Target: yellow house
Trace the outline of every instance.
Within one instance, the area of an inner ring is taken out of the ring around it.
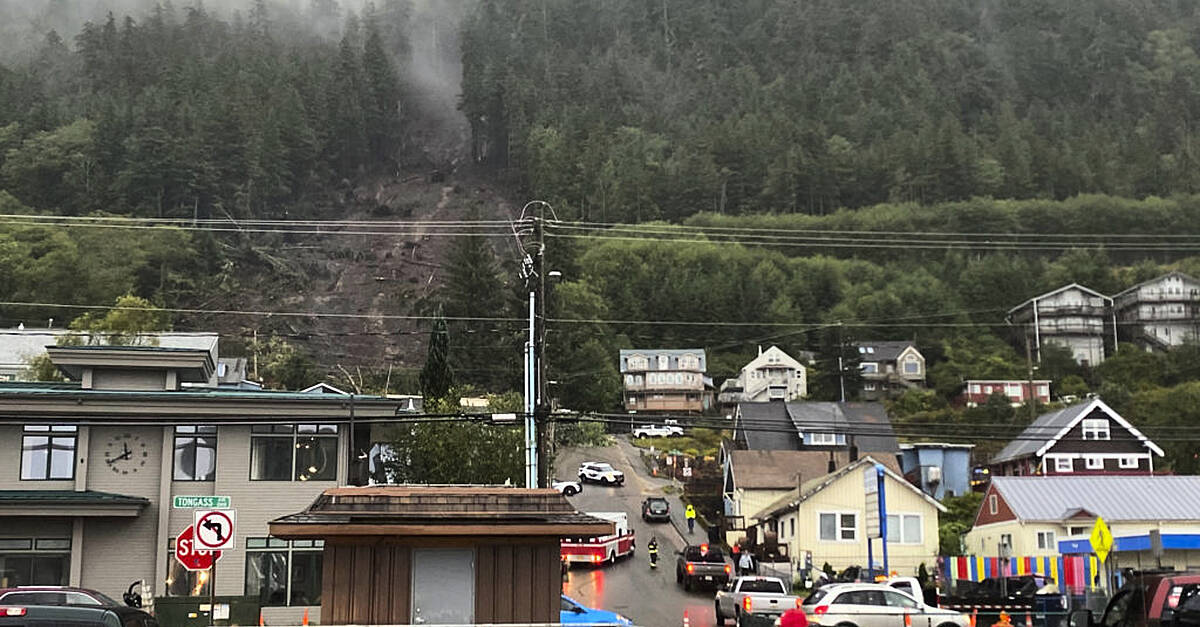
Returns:
[[[1098,516],[1104,519],[1114,537],[1113,557],[1120,566],[1149,567],[1159,563],[1151,548],[1151,531],[1155,532],[1162,547],[1161,566],[1184,569],[1200,563],[1200,476],[1129,475],[1057,475],[1025,477],[993,476],[973,526],[963,539],[967,555],[998,556],[1001,544],[1009,546],[1013,556],[1052,556],[1092,553],[1089,537]]]
[[[780,544],[786,544],[790,558],[797,568],[803,568],[809,551],[813,567],[820,569],[826,562],[838,571],[850,566],[868,566],[868,537],[872,535],[873,562],[878,568],[883,566],[883,547],[877,533],[868,533],[867,490],[867,474],[874,483],[877,467],[883,468],[887,522],[889,569],[903,575],[915,574],[922,562],[929,568],[935,568],[939,548],[938,517],[945,507],[910,483],[897,473],[868,455],[836,471],[805,482],[759,512],[753,519],[762,531],[777,531]]]

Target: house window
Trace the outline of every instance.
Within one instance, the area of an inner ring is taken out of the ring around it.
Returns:
[[[1006,384],[1006,394],[1011,397],[1017,398],[1021,398],[1023,396],[1022,389],[1020,384]]]
[[[297,540],[290,542],[274,538],[247,538],[244,589],[245,596],[257,597],[261,606],[313,606],[321,604],[322,565],[323,540]]]
[[[1139,462],[1138,458],[1134,457],[1130,457],[1126,456],[1119,459],[1119,467],[1122,469],[1137,469],[1139,466]]]
[[[1089,470],[1100,470],[1104,469],[1104,462],[1103,458],[1094,456],[1085,457],[1086,467]]]
[[[988,507],[990,515],[996,515],[998,512],[998,499],[997,495],[993,494],[988,496]]]
[[[906,357],[903,366],[903,373],[913,375],[920,373],[920,364],[917,358],[913,354]]]
[[[251,443],[251,480],[282,481],[335,480],[337,465],[337,425],[298,424],[294,425],[253,425]]]
[[[790,532],[790,537],[795,537],[796,531],[796,521],[795,517],[792,517],[789,522]]]
[[[980,393],[981,389],[979,384],[971,384],[970,387],[970,392],[974,394],[976,394]]]
[[[1006,546],[1010,548],[1013,546],[1012,538],[1011,534],[1000,534],[1000,544]]]
[[[1055,471],[1057,472],[1066,473],[1073,472],[1074,467],[1072,458],[1059,457],[1055,459]]]
[[[658,370],[669,370],[669,355],[659,355],[657,358]]]
[[[1037,532],[1037,549],[1052,550],[1056,548],[1055,541],[1055,535],[1053,531]]]
[[[64,586],[68,584],[69,574],[71,540],[67,538],[0,538],[0,586],[11,588],[21,586]]]
[[[215,426],[195,425],[175,426],[174,449],[174,472],[173,479],[177,481],[215,481],[216,452],[217,442]]]
[[[1110,440],[1109,420],[1101,418],[1099,419],[1086,419],[1082,421],[1082,432],[1084,440]]]
[[[634,379],[633,375],[627,374],[625,376],[625,382],[626,386],[629,386],[633,385]]]
[[[860,364],[860,368],[861,372],[869,374],[873,374],[878,372],[878,364],[873,362],[866,362]]]
[[[874,391],[878,388],[874,382],[863,382],[863,391]]]
[[[825,541],[857,541],[857,533],[856,514],[850,513],[819,513],[819,520],[820,540]]]
[[[892,543],[917,544],[922,543],[922,520],[920,515],[912,514],[889,514],[887,518],[887,542]]]
[[[683,356],[679,360],[679,369],[684,370],[699,370],[699,359],[694,355],[688,354]]]
[[[1087,527],[1077,526],[1073,526],[1068,528],[1068,532],[1070,536],[1084,536],[1089,535],[1089,531]]]
[[[810,433],[810,445],[819,446],[832,446],[837,444],[837,435],[833,433]]]
[[[77,427],[69,425],[25,425],[23,430],[20,478],[24,480],[69,480],[74,478],[75,454],[77,435]]]
[[[643,371],[648,370],[648,362],[646,357],[638,355],[630,356],[627,361],[627,368],[632,371]]]

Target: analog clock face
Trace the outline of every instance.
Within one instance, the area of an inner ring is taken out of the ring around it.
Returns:
[[[106,465],[114,474],[127,475],[137,472],[146,467],[149,460],[149,450],[146,442],[139,435],[127,433],[121,433],[111,437],[106,443],[104,457]]]

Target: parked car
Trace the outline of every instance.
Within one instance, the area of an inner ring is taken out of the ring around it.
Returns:
[[[670,508],[669,503],[666,498],[660,497],[648,497],[642,502],[641,513],[643,520],[647,522],[670,522]]]
[[[715,620],[718,627],[724,625],[726,618],[735,618],[735,624],[740,626],[745,622],[743,616],[752,614],[772,618],[780,616],[786,611],[801,606],[801,599],[789,594],[783,580],[772,577],[745,576],[734,579],[724,589],[717,592],[714,601]]]
[[[609,463],[603,462],[585,462],[580,465],[578,473],[579,480],[584,483],[589,482],[615,486],[623,484],[625,477],[623,473],[613,468]]]
[[[20,587],[0,589],[0,605],[52,605],[56,606],[71,605],[105,606],[110,607],[124,607],[124,605],[101,593],[90,589],[56,586],[23,586]]]
[[[905,627],[909,625],[928,625],[932,627],[970,627],[970,618],[964,613],[930,606],[886,584],[862,583],[842,583],[826,585],[812,592],[803,602],[802,608],[812,625],[847,627]]]
[[[724,554],[720,548],[704,544],[688,546],[678,553],[676,572],[677,583],[681,583],[684,589],[689,591],[701,584],[717,587],[725,586],[730,579],[732,572],[732,565],[727,562]]]
[[[665,425],[641,425],[633,429],[632,433],[633,437],[639,439],[649,437],[675,437],[684,436],[684,431],[680,426]]]
[[[566,595],[561,595],[560,623],[567,624],[608,625],[633,626],[632,620],[615,612],[591,608],[585,606]]]
[[[154,617],[142,610],[123,606],[93,605],[57,605],[11,604],[7,603],[0,604],[0,627],[26,627],[32,625],[44,626],[67,625],[74,627],[158,627],[158,623]]]
[[[1190,625],[1187,620],[1200,620],[1200,608],[1194,607],[1196,591],[1200,586],[1200,573],[1168,571],[1134,571],[1127,576],[1124,584],[1108,602],[1098,622],[1090,610],[1077,610],[1070,613],[1070,627],[1169,627],[1175,625]]]
[[[552,479],[552,487],[561,493],[566,496],[572,496],[582,492],[582,484],[575,481],[565,481],[556,479]]]

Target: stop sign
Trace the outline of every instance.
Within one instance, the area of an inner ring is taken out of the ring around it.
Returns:
[[[187,569],[193,571],[207,570],[212,567],[214,561],[221,556],[221,551],[210,551],[196,548],[194,538],[193,526],[189,525],[186,529],[179,534],[176,539],[175,554],[176,559]]]

